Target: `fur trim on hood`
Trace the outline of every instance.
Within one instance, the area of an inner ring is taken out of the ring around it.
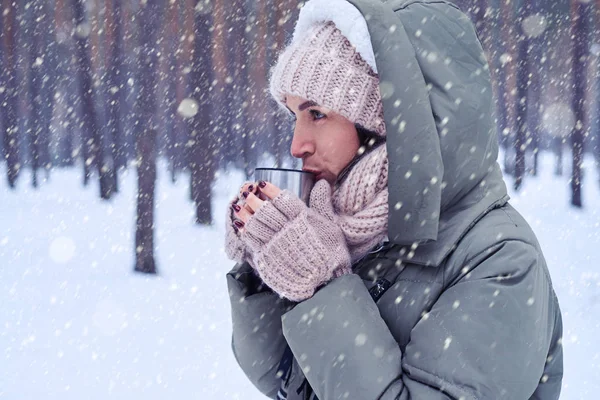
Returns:
[[[371,43],[371,39],[366,22],[360,11],[346,0],[310,0],[301,8],[295,28],[292,41],[293,42],[303,37],[310,28],[316,23],[330,21],[334,22],[336,26],[349,41],[355,46],[356,50],[369,65],[377,74],[377,68],[374,54]]]

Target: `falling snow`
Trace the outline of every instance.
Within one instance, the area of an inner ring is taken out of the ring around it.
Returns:
[[[231,267],[222,250],[223,216],[216,212],[216,228],[200,228],[193,225],[193,207],[186,199],[186,182],[171,184],[165,174],[160,175],[157,191],[162,194],[157,206],[157,257],[163,275],[153,280],[131,274],[133,253],[129,251],[110,251],[115,244],[133,244],[133,230],[135,173],[124,175],[122,194],[109,204],[100,201],[93,190],[79,188],[79,172],[65,171],[53,175],[52,183],[36,191],[26,188],[14,193],[0,185],[0,218],[10,231],[0,231],[0,258],[12,267],[0,269],[0,345],[5,362],[13,366],[3,380],[4,396],[25,398],[104,399],[110,394],[117,397],[140,396],[150,399],[185,398],[202,389],[208,398],[262,399],[237,366],[230,349],[229,303],[224,274]],[[593,267],[600,264],[600,253],[585,250],[600,247],[600,192],[592,188],[586,193],[591,203],[588,212],[573,211],[562,200],[568,188],[552,176],[552,156],[542,156],[542,177],[530,179],[521,194],[511,193],[513,203],[531,223],[542,243],[561,303],[565,328],[565,399],[586,398],[585,394],[600,391],[600,369],[589,367],[589,355],[600,355],[595,318],[589,317],[600,312],[600,275]],[[216,200],[225,202],[244,179],[243,174],[221,171],[215,186]],[[368,336],[358,334],[353,342],[358,346],[369,347]],[[374,346],[370,351],[377,357],[384,357],[384,349]],[[401,295],[393,301],[398,307],[409,306]],[[438,344],[442,348],[453,345],[451,339]],[[460,313],[460,303],[455,301],[451,307]],[[502,299],[502,292],[494,292],[492,297]],[[220,360],[218,365],[198,360]],[[26,223],[36,217],[38,224]],[[556,195],[547,198],[548,190]]]
[[[177,109],[178,114],[185,118],[193,118],[198,112],[199,105],[197,101],[191,98],[187,98],[182,100]]]
[[[237,366],[232,350],[229,300],[224,275],[232,266],[223,253],[224,217],[222,207],[246,178],[244,170],[258,164],[298,167],[288,154],[292,124],[282,119],[268,100],[267,78],[277,50],[288,38],[273,29],[291,30],[300,6],[271,11],[272,3],[249,2],[241,13],[224,1],[204,0],[163,2],[167,8],[155,15],[167,22],[153,39],[143,37],[140,11],[155,6],[151,0],[124,2],[73,1],[82,6],[80,19],[73,10],[49,9],[55,2],[3,1],[0,57],[0,267],[0,365],[7,366],[0,375],[0,398],[80,399],[141,398],[263,399]],[[517,11],[510,0],[466,9],[475,20],[491,67],[474,70],[474,78],[491,74],[496,81],[493,90],[506,102],[497,102],[498,132],[503,148],[499,158],[510,188],[511,202],[531,224],[544,250],[563,313],[565,364],[562,399],[594,398],[600,391],[600,329],[597,321],[600,310],[600,126],[598,1],[526,2]],[[133,273],[137,255],[151,247],[136,244],[137,205],[147,194],[138,194],[138,172],[151,170],[148,155],[135,152],[152,141],[146,126],[157,132],[155,148],[158,158],[153,202],[154,256],[159,274],[151,277]],[[412,113],[410,99],[398,99],[405,89],[388,80],[379,82],[382,99],[394,98],[388,133],[411,134],[408,113]],[[571,207],[572,133],[583,132],[582,190],[585,208]],[[461,84],[448,77],[425,87],[462,94],[443,105],[453,111],[473,107]],[[441,51],[418,52],[422,69],[454,65],[452,54]],[[383,359],[386,351],[364,333],[356,332],[352,344]],[[413,165],[401,174],[408,182],[420,178],[419,167],[429,156],[427,148],[418,154],[407,154]],[[210,197],[213,226],[198,225],[197,195]],[[428,40],[433,18],[422,18],[409,37],[415,44]],[[513,169],[517,159],[515,148],[524,150],[525,180],[516,192]],[[452,119],[442,112],[436,114],[441,139],[452,136]],[[326,320],[329,310],[314,309],[302,319],[308,325]],[[415,305],[410,293],[395,296],[392,306],[401,310]],[[393,204],[394,211],[407,221],[414,217],[410,202]],[[483,307],[502,307],[506,294],[497,289]],[[432,346],[442,351],[454,349],[460,341],[442,337]],[[464,322],[473,317],[462,312],[466,305],[456,299],[450,311]],[[444,189],[453,183],[434,175],[424,195],[439,185]],[[114,6],[121,3],[124,21],[118,34]],[[401,24],[388,29],[390,37],[406,34]],[[215,182],[197,182],[197,175],[215,173]],[[335,360],[341,367],[351,356],[341,352]],[[522,307],[539,307],[532,296],[523,301]],[[576,9],[586,11],[589,18],[571,18]],[[435,312],[423,312],[422,321],[435,321]],[[12,171],[18,174],[14,189],[7,186]],[[540,164],[536,177],[531,171],[536,154]],[[153,100],[152,112],[142,113],[149,98]],[[473,147],[460,150],[468,156],[478,150]],[[520,147],[515,145],[518,132],[524,133]],[[99,199],[99,181],[104,192],[109,198]],[[108,185],[111,172],[119,188]],[[572,90],[583,83],[579,99]],[[207,154],[214,155],[214,163],[204,163]],[[574,21],[586,21],[583,32]],[[416,245],[408,253],[409,260],[415,255]],[[8,148],[20,153],[15,160]],[[157,72],[150,82],[147,71]]]

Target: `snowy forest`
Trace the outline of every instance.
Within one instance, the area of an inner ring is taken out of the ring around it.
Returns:
[[[9,187],[18,191],[20,170],[30,167],[33,172],[31,182],[19,182],[37,187],[56,168],[83,168],[83,185],[97,185],[100,198],[109,199],[119,192],[119,173],[128,168],[139,169],[138,226],[139,270],[154,271],[151,253],[154,187],[156,158],[165,157],[173,182],[183,170],[189,173],[189,193],[197,208],[196,223],[212,224],[210,188],[218,168],[238,167],[250,174],[261,155],[273,155],[275,165],[293,164],[288,149],[291,136],[290,122],[280,113],[266,91],[269,68],[291,33],[300,3],[292,1],[199,0],[164,1],[6,0],[2,4],[0,145]],[[600,51],[600,1],[455,1],[473,19],[488,56],[496,90],[498,136],[504,150],[504,172],[513,176],[516,191],[527,176],[538,174],[538,153],[545,151],[555,154],[555,171],[571,188],[571,205],[582,208],[585,202],[581,195],[583,153],[589,151],[600,161],[600,78],[598,74]]]
[[[268,73],[291,36],[302,1],[285,0],[0,0],[0,217],[0,347],[13,368],[0,376],[0,398],[61,398],[127,398],[190,397],[191,392],[201,398],[259,398],[239,371],[229,375],[236,366],[229,348],[226,287],[220,281],[218,296],[202,288],[222,279],[228,265],[221,251],[226,200],[259,165],[300,167],[289,151],[294,124],[268,95]],[[600,388],[598,325],[586,313],[599,307],[600,275],[590,267],[600,262],[599,243],[600,167],[600,0],[451,0],[472,19],[488,57],[496,101],[497,134],[501,148],[500,163],[516,205],[522,210],[549,249],[557,236],[576,253],[568,262],[565,248],[548,253],[549,265],[556,264],[557,291],[566,311],[565,350],[565,398],[594,398]],[[47,257],[68,275],[46,270]],[[27,368],[40,386],[27,387]],[[206,269],[202,257],[220,267]],[[159,282],[140,281],[157,273]],[[67,369],[66,363],[79,366],[76,373]],[[91,396],[88,389],[102,388]],[[61,304],[62,311],[48,312]],[[197,359],[211,360],[196,366]],[[124,360],[118,373],[113,368]],[[27,276],[37,279],[23,284]],[[90,377],[79,376],[88,369]]]

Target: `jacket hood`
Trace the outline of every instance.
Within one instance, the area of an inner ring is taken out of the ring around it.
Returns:
[[[494,115],[494,105],[490,73],[485,55],[472,23],[454,4],[441,0],[399,0],[383,2],[379,0],[309,0],[301,10],[294,36],[299,36],[312,22],[332,20],[379,75],[387,135],[389,208],[388,237],[391,243],[401,245],[400,257],[410,262],[425,265],[439,265],[469,228],[490,209],[508,201],[507,192],[497,160],[498,148]]]

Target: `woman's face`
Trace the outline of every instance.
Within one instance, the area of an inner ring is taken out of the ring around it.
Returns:
[[[332,186],[340,173],[356,155],[360,146],[358,135],[354,124],[344,117],[328,108],[320,106],[297,96],[287,95],[285,104],[295,117],[295,127],[291,147],[291,153],[293,157],[302,159],[304,170],[314,173],[317,180],[324,179]]]

